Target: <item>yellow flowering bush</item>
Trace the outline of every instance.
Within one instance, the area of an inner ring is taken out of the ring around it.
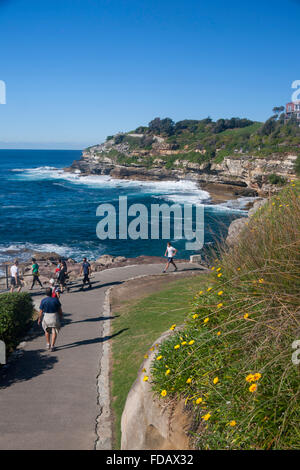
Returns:
[[[199,430],[193,433],[193,443],[197,449],[300,449],[300,444],[297,432],[300,420],[300,407],[299,368],[292,363],[292,344],[300,323],[300,208],[299,187],[298,181],[294,189],[284,188],[278,196],[281,206],[272,199],[253,215],[240,236],[239,243],[229,249],[220,248],[219,263],[214,259],[214,268],[201,287],[202,295],[194,298],[191,292],[190,311],[187,315],[185,326],[180,335],[175,332],[159,346],[159,352],[163,357],[161,361],[155,361],[152,365],[153,389],[158,393],[164,390],[175,399],[188,399],[188,406],[192,407],[194,423],[199,423]],[[166,375],[165,364],[169,366],[173,373]]]

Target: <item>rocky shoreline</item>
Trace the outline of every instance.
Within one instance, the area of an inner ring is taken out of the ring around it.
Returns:
[[[151,166],[146,166],[141,156],[135,164],[120,163],[117,157],[112,157],[107,143],[85,149],[80,160],[75,160],[70,167],[63,169],[67,172],[75,173],[81,176],[96,175],[104,175],[116,179],[121,179],[147,181],[164,181],[168,180],[178,181],[182,180],[195,182],[203,189],[209,191],[213,203],[217,203],[238,197],[252,197],[259,196],[264,197],[279,191],[280,185],[269,184],[269,175],[277,175],[289,179],[295,177],[294,167],[297,155],[272,155],[260,158],[249,155],[239,154],[224,158],[220,164],[210,161],[202,163],[196,163],[186,160],[174,160],[171,169],[163,158],[162,152],[167,150],[156,148],[155,151],[159,153],[159,157],[155,158]],[[114,146],[114,151],[120,151],[119,146]],[[128,153],[129,158],[133,155]]]

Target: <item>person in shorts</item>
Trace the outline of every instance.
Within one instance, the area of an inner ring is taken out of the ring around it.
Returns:
[[[83,275],[83,284],[81,288],[82,291],[86,283],[89,284],[89,288],[93,287],[91,285],[91,283],[89,277],[89,276],[91,272],[91,267],[89,263],[87,262],[87,258],[83,258],[83,262],[81,268],[80,275]]]
[[[164,274],[168,269],[170,264],[171,264],[175,267],[174,271],[177,271],[177,267],[173,259],[176,254],[178,250],[172,246],[170,242],[169,243],[168,241],[167,246],[164,257],[165,256],[168,260],[163,272]]]
[[[11,279],[11,286],[10,290],[11,294],[13,292],[15,288],[18,288],[18,292],[20,292],[22,288],[21,279],[20,281],[19,274],[19,265],[18,260],[15,260],[14,264],[12,265],[10,269]]]
[[[39,326],[42,321],[42,326],[44,330],[47,344],[47,350],[54,351],[56,339],[61,326],[61,322],[63,315],[60,300],[56,297],[52,297],[52,289],[47,287],[46,292],[46,297],[41,301],[38,322]]]

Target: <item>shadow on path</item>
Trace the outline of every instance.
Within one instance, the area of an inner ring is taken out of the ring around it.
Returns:
[[[116,285],[122,284],[125,281],[113,281],[105,283],[104,284],[99,281],[93,281],[95,282],[91,282],[92,288],[84,287],[82,290],[82,285],[77,289],[76,290],[72,288],[70,291],[70,293],[84,292],[91,291],[102,288],[111,286]],[[72,287],[78,287],[78,285],[74,286]]]
[[[48,355],[44,350],[40,349],[39,350],[29,351],[23,350],[15,356],[8,365],[8,367],[4,367],[0,369],[0,390],[6,388],[15,383],[29,380],[37,376],[54,367],[54,364],[58,362],[58,359],[52,355]]]
[[[107,316],[109,317],[101,316],[97,317],[89,318],[82,320],[75,321],[69,320],[67,320],[63,323],[71,323],[73,324],[87,322],[95,322],[108,320],[112,320],[117,317],[119,317],[119,315],[114,315],[116,316]]]
[[[78,341],[65,345],[56,347],[56,351],[73,348],[75,347],[87,345],[92,344],[102,343],[113,338],[113,337],[117,336],[121,334],[125,331],[129,329],[130,328],[125,328],[112,335],[103,337],[98,337],[93,339],[87,340]]]

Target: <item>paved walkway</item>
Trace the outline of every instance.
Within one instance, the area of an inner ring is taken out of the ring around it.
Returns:
[[[52,353],[45,351],[45,339],[42,333],[27,342],[24,348],[8,367],[4,375],[0,376],[0,449],[35,449],[49,450],[58,449],[94,449],[97,438],[96,431],[96,419],[99,413],[97,402],[97,378],[103,343],[112,337],[103,337],[103,322],[111,320],[102,316],[105,292],[109,287],[136,276],[161,273],[163,265],[153,264],[110,269],[93,274],[93,290],[81,292],[75,286],[70,294],[63,294],[61,298],[64,312],[64,324],[57,339],[57,349]],[[180,270],[202,269],[187,263],[179,263]],[[40,297],[35,295],[34,299],[39,303]]]

